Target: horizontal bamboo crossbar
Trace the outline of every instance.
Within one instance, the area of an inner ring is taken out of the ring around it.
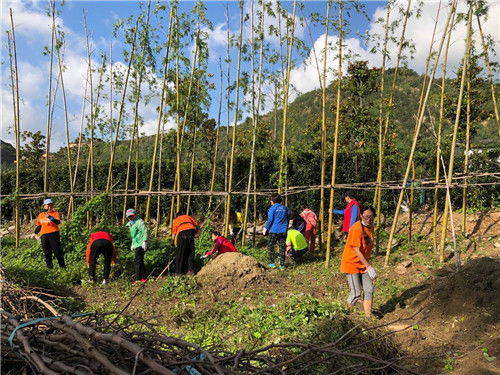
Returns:
[[[122,189],[107,194],[114,197],[125,196],[222,196],[224,197],[230,194],[224,191],[175,191],[170,189],[154,191],[141,190],[137,191],[130,189],[126,191]],[[351,183],[328,185],[322,186],[326,188],[368,190],[375,190],[378,186],[383,190],[400,190],[407,187],[402,187],[402,180],[395,180],[393,181],[385,181],[378,185],[376,181],[369,182]],[[39,199],[49,195],[52,197],[82,197],[95,196],[106,192],[96,191],[92,192],[56,192],[27,194],[18,194],[19,200],[30,200]],[[449,188],[461,188],[466,185],[462,181],[465,179],[484,177],[493,177],[500,180],[500,172],[493,172],[491,173],[486,173],[456,174],[453,179],[455,182],[450,185]],[[436,184],[433,179],[418,180],[419,185],[414,189],[425,190],[430,190],[435,188],[442,189],[446,189],[446,184],[444,179]],[[306,185],[289,187],[283,195],[293,195],[306,192],[316,191],[321,189],[322,185]],[[262,189],[255,192],[239,191],[232,191],[230,195],[253,195],[266,196],[275,191],[275,189]],[[476,186],[491,186],[500,185],[500,181],[488,182],[467,182],[467,187]],[[8,197],[13,195],[2,194],[0,198]]]

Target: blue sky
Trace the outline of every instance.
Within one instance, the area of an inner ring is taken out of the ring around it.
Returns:
[[[50,18],[46,15],[47,1],[27,1],[5,0],[1,4],[2,38],[2,130],[1,139],[11,141],[13,137],[8,130],[12,123],[12,101],[5,30],[10,29],[9,8],[13,10],[16,31],[21,97],[21,130],[40,131],[45,132],[47,111],[46,102],[48,82],[49,58],[42,54],[43,47],[50,44]],[[108,53],[112,35],[112,26],[116,20],[138,13],[139,5],[137,1],[70,1],[62,7],[58,22],[66,33],[65,64],[68,68],[63,75],[67,92],[70,116],[70,139],[76,138],[81,124],[81,109],[87,68],[83,26],[83,11],[87,16],[87,23],[91,34],[93,50],[92,62],[94,67],[99,64],[101,51]],[[237,1],[206,1],[207,16],[212,22],[215,30],[209,34],[210,55],[209,69],[214,75],[213,80],[217,87],[213,90],[214,100],[209,112],[212,117],[216,117],[218,92],[218,57],[225,54],[225,40],[226,30],[225,9],[228,4],[231,32],[237,32],[239,27],[239,10]],[[358,33],[382,34],[382,25],[375,23],[376,19],[385,16],[385,1],[365,1],[364,6],[368,18],[356,12],[344,15],[350,26],[350,33],[346,36],[345,49],[354,52],[359,59],[367,60],[371,66],[380,66],[382,56],[370,54],[369,47],[359,38]],[[407,35],[415,44],[416,50],[413,60],[408,60],[409,66],[419,72],[423,72],[429,48],[432,30],[439,6],[439,0],[424,2],[422,17],[409,19]],[[299,93],[319,88],[319,81],[314,57],[312,53],[304,59],[295,54],[294,66],[291,73],[291,81],[295,89],[291,99]],[[310,30],[296,24],[296,35],[310,47],[314,45],[321,60],[325,36],[323,27],[309,22]],[[54,114],[53,133],[53,151],[65,144],[63,115],[61,97],[58,93]],[[465,25],[458,25],[453,35],[449,63],[452,71],[456,70],[462,56],[465,33]],[[482,26],[495,40],[498,48],[500,8],[497,1],[491,1],[489,18]],[[151,135],[156,127],[155,97],[149,105],[140,105],[140,115],[145,119],[141,132]],[[304,16],[315,12],[325,15],[326,1],[305,1],[303,11]],[[123,68],[122,45],[120,40],[114,40],[113,62],[116,69]],[[334,76],[336,67],[335,50],[329,52],[327,63],[329,70],[328,81]],[[448,9],[443,2],[440,10],[436,41],[440,36]],[[195,2],[181,1],[181,9],[189,12]],[[236,49],[232,49],[232,82],[236,68]],[[329,31],[328,40],[335,47],[337,39],[335,31]],[[396,45],[392,44],[388,53],[394,60]],[[282,3],[291,14],[292,1]],[[407,0],[398,0],[397,7],[404,7]],[[175,122],[170,118],[167,127],[175,127]],[[245,4],[245,12],[251,11],[248,0]],[[249,71],[249,64],[243,64],[242,69]],[[276,47],[276,41],[268,39],[272,46]],[[391,19],[397,17],[396,11],[391,14]],[[395,35],[399,37],[400,30],[396,28]],[[244,114],[248,114],[248,108],[243,107]],[[275,24],[277,20],[266,20]],[[115,99],[121,93],[115,92]],[[183,53],[189,55],[189,49]],[[334,10],[332,17],[337,16]],[[152,23],[156,22],[153,16]]]

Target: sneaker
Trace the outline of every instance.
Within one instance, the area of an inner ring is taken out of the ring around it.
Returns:
[[[102,284],[104,285],[109,283],[110,282],[106,279],[103,279]]]
[[[279,265],[278,270],[282,271],[285,270],[285,266],[280,266]]]
[[[276,267],[277,266],[273,263],[270,263],[269,265],[268,263],[268,267],[272,269],[275,269]]]

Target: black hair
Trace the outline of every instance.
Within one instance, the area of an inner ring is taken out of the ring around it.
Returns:
[[[376,211],[374,207],[370,205],[366,205],[361,208],[361,214],[368,210],[369,210],[373,213],[373,217],[376,217]]]
[[[345,196],[345,197],[349,197],[350,199],[354,199],[354,195],[352,191],[346,191]]]
[[[282,198],[280,194],[276,193],[272,193],[274,194],[271,194],[271,198],[270,198],[272,202],[276,203],[280,203],[282,202]]]
[[[217,237],[221,236],[221,233],[219,231],[215,230],[212,232],[212,234],[217,236]]]

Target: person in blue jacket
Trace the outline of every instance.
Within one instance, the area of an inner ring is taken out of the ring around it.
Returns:
[[[273,193],[271,196],[271,206],[268,211],[268,217],[263,234],[265,235],[269,232],[268,251],[268,256],[269,262],[268,267],[276,269],[274,248],[277,242],[279,248],[280,264],[279,269],[283,271],[285,263],[286,241],[289,220],[287,207],[281,204],[282,198],[279,194]]]

